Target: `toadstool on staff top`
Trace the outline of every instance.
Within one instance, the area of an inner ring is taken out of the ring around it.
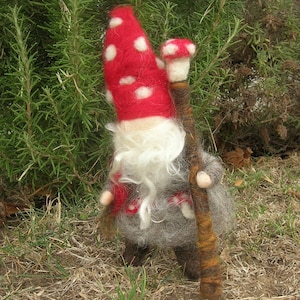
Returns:
[[[190,64],[190,58],[195,54],[196,48],[195,44],[188,39],[170,39],[163,44],[161,48],[161,56],[165,59],[166,63],[166,69],[168,78],[170,82],[176,82],[186,80],[188,75]]]

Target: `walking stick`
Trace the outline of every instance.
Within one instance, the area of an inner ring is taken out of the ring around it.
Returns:
[[[220,263],[216,247],[216,236],[213,231],[211,218],[209,209],[208,198],[206,190],[197,186],[197,173],[203,169],[203,161],[201,156],[199,140],[196,133],[193,115],[193,111],[190,105],[190,93],[187,78],[190,65],[190,58],[195,52],[195,45],[190,41],[186,39],[174,39],[166,42],[161,49],[162,55],[166,61],[166,66],[168,78],[170,82],[170,93],[175,104],[177,113],[177,118],[181,121],[186,134],[185,148],[187,158],[189,165],[189,180],[191,195],[193,200],[195,216],[198,230],[198,237],[197,246],[199,250],[201,279],[200,280],[200,291],[201,299],[218,300],[223,298]]]

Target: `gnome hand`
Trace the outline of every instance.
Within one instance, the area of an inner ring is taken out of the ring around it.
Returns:
[[[212,186],[213,182],[211,178],[206,172],[202,171],[201,171],[197,173],[196,179],[197,185],[201,188],[210,188]]]
[[[106,206],[110,205],[113,201],[114,200],[114,196],[112,192],[108,190],[104,190],[101,195],[99,200],[102,205]]]

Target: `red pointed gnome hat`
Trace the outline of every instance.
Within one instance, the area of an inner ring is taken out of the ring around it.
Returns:
[[[168,82],[166,73],[163,62],[156,57],[145,33],[138,21],[135,17],[131,6],[121,6],[111,10],[110,17],[109,26],[106,33],[106,37],[104,47],[104,72],[106,83],[107,92],[106,96],[108,101],[113,103],[117,113],[118,121],[130,120],[154,116],[161,116],[167,118],[171,118],[175,117],[175,108],[168,91]]]

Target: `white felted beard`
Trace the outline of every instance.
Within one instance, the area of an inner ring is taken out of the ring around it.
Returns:
[[[163,119],[158,124],[156,123],[153,127],[140,130],[137,127],[136,130],[126,130],[126,126],[122,126],[122,123],[114,125],[110,124],[107,128],[114,132],[114,139],[115,153],[111,171],[109,175],[112,180],[114,175],[118,172],[122,173],[119,182],[137,185],[139,190],[139,196],[142,200],[139,211],[139,215],[141,220],[141,230],[149,227],[151,220],[151,208],[159,192],[168,188],[168,187],[175,178],[185,179],[186,173],[182,174],[179,157],[181,157],[185,141],[185,133],[182,127],[174,119]]]

